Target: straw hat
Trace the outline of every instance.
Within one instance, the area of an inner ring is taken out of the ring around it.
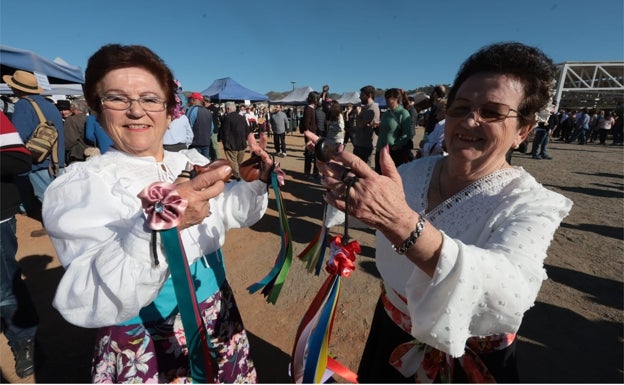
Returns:
[[[30,72],[20,70],[16,70],[13,75],[4,75],[3,78],[4,82],[8,84],[12,88],[28,93],[33,94],[41,94],[43,91],[43,89],[39,87],[37,80],[34,74]]]

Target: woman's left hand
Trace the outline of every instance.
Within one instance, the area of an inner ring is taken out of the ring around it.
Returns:
[[[404,235],[393,234],[401,223],[415,223],[414,218],[417,214],[410,209],[406,201],[401,178],[390,156],[387,145],[380,155],[382,175],[378,174],[361,159],[352,153],[340,150],[333,155],[331,160],[325,163],[317,160],[319,169],[323,175],[322,184],[328,189],[324,196],[325,201],[342,211],[346,210],[347,184],[355,180],[348,192],[349,206],[348,214],[357,218],[366,224],[383,232],[392,241],[399,242]],[[306,132],[306,141],[308,149],[313,150],[318,137],[310,132]]]

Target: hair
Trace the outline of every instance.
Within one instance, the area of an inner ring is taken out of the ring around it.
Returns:
[[[136,67],[142,68],[153,74],[156,79],[160,84],[161,88],[165,91],[165,100],[167,107],[167,111],[171,116],[176,106],[176,101],[175,97],[178,86],[175,82],[172,72],[162,59],[147,47],[138,45],[131,45],[109,44],[103,46],[90,57],[88,61],[85,73],[84,94],[89,107],[97,113],[101,112],[100,96],[98,92],[98,84],[110,71],[123,68]]]
[[[432,95],[435,94],[440,98],[444,98],[446,95],[446,87],[443,85],[439,85],[435,86],[432,92]]]
[[[81,113],[86,114],[89,112],[89,108],[85,100],[83,99],[74,99],[71,103],[72,106]]]
[[[375,90],[374,86],[370,85],[366,85],[368,86],[365,86],[360,89],[360,93],[366,95],[370,96],[374,98],[375,94]]]
[[[386,89],[385,95],[384,93],[386,99],[389,98],[393,98],[397,99],[398,103],[402,105],[403,105],[404,108],[409,109],[409,99],[404,90],[403,89],[395,88],[391,88],[387,90]]]
[[[524,91],[524,97],[518,109],[519,125],[526,125],[535,123],[535,114],[549,107],[554,93],[555,77],[556,68],[551,59],[539,49],[516,42],[503,42],[486,46],[471,55],[461,66],[448,95],[448,106],[452,105],[458,90],[465,81],[472,76],[481,73],[492,73],[509,75],[517,79],[522,83]]]
[[[342,109],[339,102],[335,100],[330,103],[330,104],[327,115],[327,120],[332,121],[338,121],[340,116],[342,113]]]
[[[234,102],[230,101],[229,101],[225,103],[225,109],[228,110],[232,111],[236,111],[236,104]]]
[[[437,114],[441,114],[443,120],[446,113],[448,101],[446,98],[443,98],[438,100],[436,105],[437,107]]]
[[[306,100],[308,104],[313,104],[317,105],[320,97],[320,95],[319,93],[315,91],[311,91],[308,95]]]

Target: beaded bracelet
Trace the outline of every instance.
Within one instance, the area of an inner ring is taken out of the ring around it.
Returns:
[[[400,247],[392,245],[393,250],[397,253],[403,255],[414,245],[417,240],[422,234],[425,224],[425,219],[423,215],[419,213],[419,218],[414,231],[410,235],[403,243]]]

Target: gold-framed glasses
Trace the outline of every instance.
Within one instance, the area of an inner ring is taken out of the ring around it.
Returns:
[[[489,102],[483,104],[479,106],[474,106],[469,103],[461,101],[455,101],[452,105],[447,108],[446,115],[455,118],[463,118],[473,111],[475,111],[478,116],[482,121],[490,123],[504,120],[508,118],[517,118],[521,116],[518,111],[503,103]],[[517,114],[515,115],[510,115],[511,111]]]
[[[129,109],[133,102],[137,102],[145,112],[163,112],[166,108],[166,102],[158,97],[152,96],[146,96],[134,99],[123,95],[105,95],[100,98],[102,106],[105,108],[113,110],[122,111]]]

